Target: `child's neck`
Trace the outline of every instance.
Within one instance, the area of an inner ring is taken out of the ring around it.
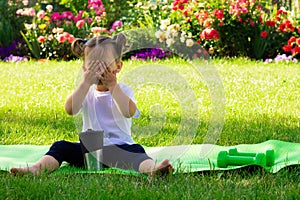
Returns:
[[[96,85],[96,90],[102,92],[103,92],[110,90],[106,87],[102,85]]]

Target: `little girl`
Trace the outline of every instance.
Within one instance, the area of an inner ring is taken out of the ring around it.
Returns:
[[[159,173],[169,173],[175,171],[167,158],[158,163],[148,156],[142,146],[134,142],[131,136],[131,117],[139,117],[139,112],[135,103],[132,89],[123,84],[117,82],[116,74],[121,71],[123,64],[121,60],[122,53],[126,43],[126,36],[121,33],[112,38],[105,36],[101,36],[95,37],[87,41],[80,39],[76,39],[72,44],[71,49],[76,56],[84,58],[83,69],[83,79],[79,85],[67,99],[65,105],[66,112],[71,115],[75,115],[82,112],[83,120],[83,132],[89,129],[94,130],[100,130],[104,132],[104,142],[103,150],[104,160],[103,164],[109,167],[117,167],[123,169],[132,169],[139,172],[151,175]],[[15,168],[11,168],[10,172],[13,174],[20,173],[26,173],[39,174],[46,171],[51,172],[59,168],[63,160],[73,166],[80,167],[84,167],[84,160],[81,149],[81,144],[62,140],[54,143],[46,154],[35,164],[29,167]]]

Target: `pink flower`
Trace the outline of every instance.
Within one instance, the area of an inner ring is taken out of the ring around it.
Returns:
[[[118,27],[121,27],[123,25],[121,21],[115,21],[112,26],[113,31],[114,30]]]
[[[39,36],[37,40],[39,43],[44,43],[46,40],[47,39],[43,36]]]
[[[22,2],[24,6],[27,6],[29,3],[29,1],[27,0],[23,0]]]
[[[99,23],[100,21],[101,23],[101,17],[100,16],[96,16],[95,19],[95,21]]]
[[[266,38],[268,36],[268,32],[266,31],[262,31],[260,35],[261,35],[262,38]]]
[[[65,42],[66,39],[64,35],[62,34],[61,34],[57,36],[57,39],[59,43],[61,43]]]
[[[91,31],[94,33],[92,34],[99,35],[99,33],[106,32],[104,33],[109,33],[109,32],[106,28],[100,27],[94,27],[90,29],[92,30]]]
[[[68,42],[71,43],[75,40],[75,37],[74,36],[70,34],[68,38]]]
[[[22,15],[23,11],[23,9],[18,9],[16,12],[17,15]]]
[[[35,12],[34,8],[29,8],[28,11],[28,16],[35,16],[36,13]]]
[[[51,13],[51,19],[54,20],[60,20],[61,18],[61,17],[60,13],[56,12],[55,11],[52,15]]]
[[[37,14],[37,16],[39,19],[43,19],[45,16],[45,11],[44,10],[40,10]]]
[[[78,22],[77,20],[76,27],[80,29],[81,28],[84,26],[85,22],[84,20],[79,20]]]
[[[62,18],[72,20],[74,18],[73,13],[69,11],[66,11],[62,13],[61,16]]]

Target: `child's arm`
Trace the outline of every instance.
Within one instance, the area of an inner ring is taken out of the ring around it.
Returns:
[[[123,115],[124,116],[128,118],[133,117],[135,113],[137,108],[135,103],[133,102],[131,98],[130,98],[123,92],[118,84],[116,84],[116,85],[109,88],[110,91],[114,100],[118,107],[120,111]]]
[[[65,108],[66,112],[70,115],[74,115],[76,114],[80,111],[83,102],[87,93],[88,93],[90,86],[96,83],[98,83],[100,75],[99,75],[98,71],[98,67],[96,67],[100,64],[96,62],[98,61],[95,61],[90,64],[88,68],[83,67],[84,72],[82,81],[79,85],[67,99],[65,104]]]
[[[117,83],[116,76],[116,72],[112,72],[108,69],[107,68],[100,79],[103,84],[108,88],[119,110],[123,115],[125,117],[129,118],[133,116],[134,116],[135,113],[137,108],[136,105],[131,98],[130,98],[122,91],[120,87]]]

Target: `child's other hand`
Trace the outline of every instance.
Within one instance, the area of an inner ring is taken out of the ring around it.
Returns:
[[[108,88],[116,87],[114,86],[117,84],[116,73],[111,71],[109,67],[107,65],[104,67],[104,71],[101,75],[101,76],[100,80],[102,84]]]

